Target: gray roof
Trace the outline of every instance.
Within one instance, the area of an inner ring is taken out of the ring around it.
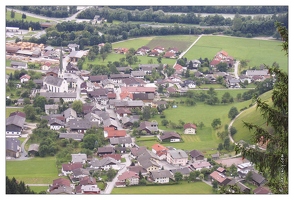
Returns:
[[[120,137],[118,138],[110,138],[110,144],[114,145],[119,144],[131,144],[132,142],[132,141],[131,137]]]
[[[57,99],[62,98],[75,98],[77,97],[77,93],[75,92],[69,93],[63,92],[59,93],[51,92],[42,92],[41,91],[40,96],[43,96],[47,98],[59,98]]]
[[[145,72],[143,71],[132,71],[131,74],[133,76],[145,76]]]
[[[50,110],[48,109],[57,110],[59,106],[56,104],[51,104],[53,105],[49,104],[51,105],[45,105],[45,110]]]
[[[184,168],[175,169],[169,170],[174,174],[177,172],[179,172],[183,175],[189,175],[191,171],[188,167],[184,167]]]
[[[138,130],[148,129],[148,130],[152,132],[153,131],[158,131],[158,125],[157,127],[158,123],[156,122],[152,122],[145,121],[141,122],[139,127]]]
[[[157,160],[158,158],[158,156],[151,151],[150,151],[146,149],[146,150],[141,152],[141,153],[138,157],[137,159],[141,166],[146,169],[151,166],[155,166],[159,167],[158,163],[156,163],[153,159]]]
[[[60,87],[63,82],[64,81],[65,81],[64,79],[52,76],[47,76],[45,77],[43,82],[48,84]]]
[[[72,172],[74,176],[86,175],[89,176],[90,175],[89,170],[81,168],[76,168],[78,169],[73,169]]]
[[[171,156],[173,159],[188,158],[188,156],[186,152],[182,150],[178,149],[180,150],[169,150],[168,152]]]
[[[21,141],[16,138],[6,138],[6,149],[9,150],[16,152],[17,152],[19,147],[21,146],[20,142]]]
[[[150,172],[152,177],[155,179],[160,178],[167,178],[165,177],[171,178],[173,177],[170,171],[168,170],[161,170],[157,171],[152,171]]]
[[[67,118],[71,116],[75,118],[77,118],[77,114],[76,111],[71,108],[66,109],[63,113],[64,117]]]
[[[67,139],[71,138],[75,140],[82,140],[84,136],[84,134],[74,133],[60,133],[59,136],[59,138],[63,138]]]
[[[116,164],[119,162],[117,161],[113,158],[109,157],[107,157],[100,160],[98,160],[96,159],[91,161],[91,167],[103,167],[103,166]]]
[[[24,66],[26,66],[28,64],[24,62],[11,61],[11,65]]]
[[[155,97],[154,93],[134,93],[133,95],[133,99],[136,100],[153,100]]]
[[[84,129],[86,130],[91,128],[91,124],[89,120],[84,119],[78,120],[80,119],[73,119],[69,121],[68,124],[71,130],[72,129],[76,129],[81,130],[79,129]]]
[[[249,190],[251,189],[249,188],[242,183],[238,180],[234,179],[233,179],[226,185],[235,185],[235,184],[240,188],[241,192],[244,192],[246,189]]]
[[[202,153],[202,152],[196,150],[192,150],[191,152],[190,150],[190,155],[192,158],[196,158],[200,156],[204,156]]]
[[[93,82],[101,81],[107,79],[108,79],[107,75],[98,75],[94,76],[89,76],[89,80]]]
[[[83,163],[81,162],[87,161],[87,155],[83,153],[80,153],[76,154],[71,154],[72,158],[71,162],[72,161],[74,163],[78,162]]]
[[[268,69],[264,69],[262,70],[248,70],[246,71],[246,75],[249,76],[262,75],[260,76],[268,75]]]
[[[98,114],[93,113],[89,113],[85,115],[84,118],[85,119],[90,120],[88,121],[92,121],[92,119],[98,119],[102,118],[97,115]]]
[[[80,51],[72,51],[69,55],[69,57],[81,58],[84,54],[84,52]]]
[[[25,120],[27,118],[24,118],[18,115],[14,115],[9,117],[6,119],[6,126],[9,125],[15,125],[22,128],[24,126]]]
[[[103,119],[103,123],[104,127],[108,127],[112,125],[113,126],[118,127],[118,122],[115,120],[108,118],[107,119]]]
[[[39,149],[39,144],[31,144],[29,147],[28,151],[38,151]]]
[[[48,122],[49,125],[56,124],[61,125],[59,126],[64,126],[65,125],[64,122],[63,122],[60,120],[56,118],[51,118]]]
[[[129,78],[130,76],[130,74],[110,74],[110,79],[120,79]]]
[[[104,86],[108,84],[113,84],[113,82],[108,79],[104,79],[103,81],[102,79],[102,85]]]
[[[261,175],[253,171],[251,171],[252,173],[252,177],[251,175],[252,180],[258,183],[258,184],[262,184],[265,180],[265,178]]]
[[[59,67],[51,67],[45,72],[48,73],[52,72],[58,74],[59,70]]]
[[[126,101],[120,100],[122,101],[115,101],[114,104],[115,107],[140,107],[144,106],[144,102],[141,100]]]

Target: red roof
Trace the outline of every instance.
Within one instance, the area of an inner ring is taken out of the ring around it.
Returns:
[[[152,150],[153,148],[157,153],[158,151],[169,150],[167,148],[160,144],[155,144],[152,146]]]
[[[62,167],[63,171],[71,171],[75,169],[82,168],[83,166],[83,164],[81,163],[72,163],[68,164],[62,164]]]
[[[219,167],[218,166],[217,171],[221,173],[225,172],[225,169],[221,167]]]
[[[209,64],[214,66],[220,63],[221,61],[222,60],[214,59],[210,62],[211,63]]]
[[[191,128],[196,129],[196,125],[195,125],[191,123],[188,123],[184,125],[184,129]]]
[[[182,66],[178,64],[177,63],[174,67],[174,68],[176,71],[180,71],[183,70],[183,66]]]
[[[22,76],[21,75],[20,79],[30,79],[30,76],[28,74],[26,74]]]
[[[107,96],[109,99],[115,99],[116,97],[116,93],[115,93],[111,92],[113,93],[108,93]]]
[[[225,56],[226,58],[228,55],[228,53],[222,50],[223,51],[218,52],[221,54]]]
[[[119,176],[118,175],[118,180],[121,181],[123,181],[130,178],[139,178],[139,175],[135,172],[131,171],[127,171],[123,173]]]
[[[109,133],[108,134],[108,138],[121,137],[125,137],[126,135],[126,131],[124,130],[109,130],[105,132]]]
[[[54,180],[53,181],[53,185],[56,186],[62,185],[63,186],[70,186],[70,182],[71,183],[69,179],[63,178],[59,178]]]
[[[220,183],[224,182],[227,178],[223,175],[216,171],[215,171],[210,174],[211,178],[212,178],[219,183]]]
[[[169,57],[167,58],[171,57],[175,57],[177,55],[175,53],[171,52],[166,52],[164,56],[165,57]]]
[[[133,99],[133,94],[127,91],[124,91],[120,93],[120,97],[121,99],[125,99],[126,97],[130,97],[128,98]]]

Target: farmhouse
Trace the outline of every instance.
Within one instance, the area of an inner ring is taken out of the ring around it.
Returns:
[[[116,182],[117,187],[119,186],[134,185],[138,185],[139,183],[139,175],[135,172],[131,171],[127,171],[123,173],[119,176],[118,177],[118,182]]]
[[[11,65],[10,66],[14,68],[23,69],[27,69],[28,68],[27,63],[23,62],[11,61]]]
[[[184,124],[184,133],[187,134],[195,134],[196,132],[196,125],[195,125],[191,123],[186,123],[188,124]]]
[[[172,178],[173,176],[169,170],[159,170],[157,171],[151,171],[150,173],[150,177],[155,183],[159,183],[163,184],[164,183],[168,183],[171,177]]]
[[[39,150],[39,144],[31,144],[29,147],[28,151],[28,155],[33,156],[38,154]]]
[[[192,150],[191,152],[190,150],[190,156],[192,161],[203,160],[204,160],[204,154],[203,156],[202,152],[196,150]]]
[[[210,175],[211,179],[214,179],[212,180],[217,181],[217,183],[223,186],[223,185],[227,185],[231,180],[230,179],[226,177],[222,174],[216,171],[213,171]]]
[[[181,140],[181,139],[180,135],[175,132],[163,132],[162,135],[159,135],[158,138],[161,142],[180,142]]]
[[[19,140],[16,138],[6,138],[6,157],[11,157],[18,158],[20,155],[21,151],[21,147],[20,140]]]
[[[6,136],[20,136],[23,129],[26,118],[22,117],[18,115],[14,115],[9,117],[6,119]]]

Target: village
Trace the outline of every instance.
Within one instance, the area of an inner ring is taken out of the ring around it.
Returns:
[[[70,44],[66,47],[60,48],[31,44],[20,43],[6,44],[7,59],[15,60],[20,57],[19,61],[11,61],[11,68],[28,70],[27,62],[32,61],[40,63],[40,70],[43,74],[41,79],[33,79],[27,74],[22,74],[16,87],[22,87],[30,81],[34,82],[38,88],[32,89],[30,96],[31,101],[38,96],[45,97],[50,104],[45,105],[45,115],[41,119],[46,120],[48,128],[58,132],[59,139],[66,139],[80,142],[89,129],[96,128],[102,128],[106,146],[98,147],[94,157],[87,157],[85,153],[72,154],[72,159],[70,163],[63,163],[59,178],[53,181],[47,190],[51,194],[110,194],[114,187],[125,187],[147,183],[160,184],[167,184],[182,179],[202,180],[204,181],[204,177],[199,176],[200,172],[205,176],[208,184],[212,186],[212,181],[223,186],[237,184],[243,193],[250,193],[250,189],[242,183],[247,174],[251,173],[251,182],[259,187],[253,193],[271,193],[268,189],[262,187],[267,180],[254,170],[254,166],[248,161],[241,161],[236,168],[237,174],[232,174],[214,161],[220,158],[218,154],[212,155],[212,158],[207,158],[198,150],[187,151],[173,148],[172,144],[181,141],[181,135],[176,132],[159,130],[157,121],[143,121],[137,113],[147,107],[158,109],[166,108],[169,104],[167,100],[162,100],[158,91],[159,86],[166,87],[165,99],[172,95],[183,95],[188,91],[197,88],[196,82],[189,80],[182,81],[182,76],[191,62],[198,78],[205,78],[214,84],[220,75],[224,78],[227,88],[240,88],[240,83],[262,81],[269,77],[268,70],[247,70],[246,74],[236,78],[235,73],[216,72],[207,75],[197,71],[200,60],[189,61],[186,66],[174,65],[174,73],[170,76],[165,75],[165,79],[157,80],[152,83],[145,80],[145,76],[155,71],[163,72],[165,64],[138,64],[138,71],[128,67],[118,67],[119,74],[101,75],[91,75],[90,71],[80,70],[77,66],[78,60],[87,55],[88,51],[80,51],[78,44]],[[6,120],[6,155],[8,159],[28,159],[38,154],[40,144],[31,144],[27,153],[23,147],[17,137],[30,137],[34,128],[27,125],[25,112],[15,111]],[[166,51],[161,46],[153,49],[143,46],[136,51],[136,55],[143,55],[156,56],[163,53],[164,57],[175,58],[180,54],[175,47]],[[97,187],[96,180],[92,175],[97,171],[106,171],[113,170],[117,171],[112,181],[108,181],[106,186],[103,190]],[[234,68],[236,61],[224,51],[219,51],[209,64],[214,68],[220,63],[226,63],[230,68]],[[134,129],[142,135],[149,137],[157,137],[158,143],[153,144],[152,149],[136,145],[136,138],[131,135]],[[82,106],[80,114],[70,107],[60,113],[59,107],[63,102],[71,104],[76,101],[82,101]],[[197,134],[197,125],[192,123],[183,124],[182,134]],[[117,48],[112,51],[121,54],[127,53],[128,49],[124,48]],[[21,107],[24,103],[24,99],[18,99],[15,105]],[[204,169],[214,169],[212,173],[206,174]],[[10,76],[6,74],[6,84],[8,84]],[[160,145],[161,142],[168,142],[169,146]],[[126,161],[121,162],[122,158]]]

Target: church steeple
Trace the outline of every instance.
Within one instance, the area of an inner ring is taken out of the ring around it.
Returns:
[[[59,67],[59,77],[62,78],[63,78],[63,59],[62,48],[61,46],[60,52]]]

